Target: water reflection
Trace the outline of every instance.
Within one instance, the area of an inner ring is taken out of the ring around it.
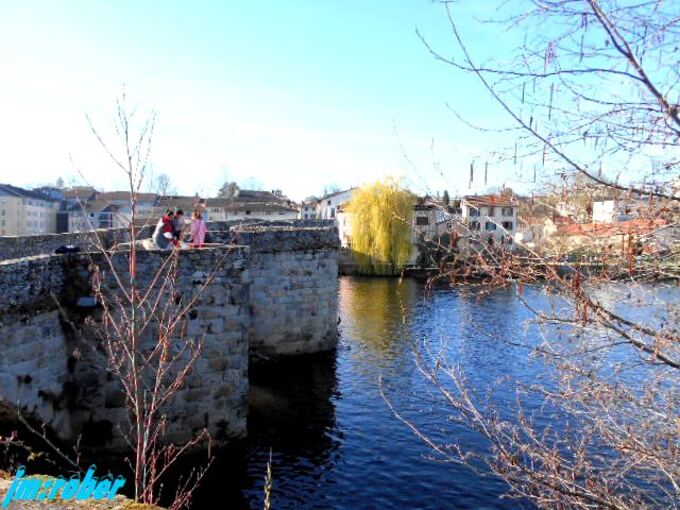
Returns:
[[[273,459],[273,508],[352,508],[486,509],[517,508],[517,502],[499,499],[506,487],[494,477],[482,477],[463,467],[431,461],[429,449],[395,418],[380,395],[380,380],[395,407],[433,436],[483,447],[474,435],[446,423],[447,410],[414,364],[413,347],[428,342],[446,347],[446,354],[468,365],[470,381],[481,388],[508,373],[532,374],[524,356],[497,340],[519,332],[527,315],[510,289],[479,301],[475,293],[438,288],[426,294],[422,283],[411,279],[343,277],[340,281],[340,345],[335,353],[257,367],[252,370],[248,439],[221,453],[197,497],[193,508],[209,508],[208,501],[223,501],[226,508],[262,508],[263,479],[271,447]]]
[[[342,332],[352,337],[353,342],[361,346],[363,352],[371,352],[378,356],[382,356],[393,350],[395,346],[404,346],[408,340],[408,329],[404,327],[405,320],[418,296],[417,288],[411,280],[401,280],[394,278],[378,278],[356,277],[351,279],[342,277],[339,286],[340,298],[339,302]],[[395,336],[396,331],[401,333]]]
[[[248,439],[233,444],[217,453],[215,461],[191,508],[211,508],[214,501],[224,501],[227,508],[262,508],[263,480],[271,449],[275,489],[272,501],[274,508],[303,508],[317,498],[318,482],[336,461],[337,452],[343,438],[336,425],[335,402],[338,398],[335,353],[325,353],[317,355],[309,355],[279,362],[260,363],[250,368]]]

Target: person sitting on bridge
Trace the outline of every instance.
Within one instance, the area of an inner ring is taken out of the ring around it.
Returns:
[[[177,208],[174,213],[172,220],[172,230],[173,242],[175,246],[179,246],[182,240],[182,236],[185,224],[184,223],[184,213],[182,209]]]
[[[174,212],[169,208],[162,216],[155,228],[152,238],[155,246],[157,249],[164,250],[171,249],[175,244],[173,233],[173,224]]]

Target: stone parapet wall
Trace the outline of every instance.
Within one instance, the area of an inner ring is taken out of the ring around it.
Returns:
[[[297,232],[311,228],[333,228],[334,224],[332,220],[274,220],[270,221],[264,220],[240,220],[236,221],[221,221],[207,222],[208,236],[211,242],[230,244],[244,244],[239,238],[239,234],[249,232],[271,230],[286,230]]]
[[[234,236],[234,240],[239,244],[249,245],[253,253],[266,253],[290,251],[327,250],[339,250],[340,244],[337,229],[331,226],[301,228],[282,226],[255,226],[238,229],[232,228],[231,232]]]
[[[120,243],[126,243],[130,241],[130,236],[127,228],[114,228],[83,232],[35,235],[25,236],[0,236],[0,261],[42,255],[53,254],[55,249],[67,245],[72,245],[80,247],[81,251],[91,251],[100,245],[106,249],[111,248]],[[333,220],[253,220],[214,221],[206,222],[211,243],[234,244],[235,232],[242,229],[270,227],[286,227],[296,229],[333,226]],[[137,239],[151,238],[155,224],[144,224],[139,227],[136,235]]]
[[[120,384],[108,371],[107,357],[97,333],[98,310],[83,310],[74,306],[79,296],[91,295],[89,277],[92,263],[97,264],[104,276],[106,286],[116,288],[108,265],[100,254],[72,254],[61,256],[43,256],[0,263],[0,289],[14,298],[3,301],[0,311],[0,395],[4,410],[21,409],[25,415],[46,422],[62,439],[73,440],[81,433],[84,446],[124,447],[116,427],[127,426],[127,410]],[[249,312],[250,260],[248,247],[220,247],[208,250],[176,252],[177,261],[172,298],[188,303],[199,290],[198,298],[181,324],[184,337],[202,345],[201,355],[183,386],[168,405],[169,422],[167,440],[184,440],[206,427],[214,439],[244,435],[246,430],[250,316]],[[139,251],[136,260],[139,289],[148,288],[152,279],[171,252]],[[127,281],[128,253],[114,253],[111,259],[122,281]],[[150,336],[144,339],[149,349],[158,339]],[[96,325],[84,326],[85,316]]]
[[[340,244],[337,229],[332,226],[297,228],[277,226],[255,226],[241,229],[234,234],[239,243],[247,244],[252,252],[251,271],[252,275],[251,298],[251,355],[256,359],[318,352],[334,348],[337,344],[338,334],[337,326],[338,260]]]
[[[176,350],[190,342],[201,347],[200,357],[195,361],[183,387],[173,396],[166,409],[169,417],[165,441],[182,441],[206,428],[214,440],[242,436],[246,433],[250,320],[249,311],[250,263],[248,247],[221,247],[207,250],[177,252],[177,265],[174,273],[172,295],[162,294],[163,299],[172,299],[175,305],[171,310],[180,310],[196,298],[177,328],[178,334],[174,342]],[[117,446],[118,435],[115,427],[126,420],[127,410],[119,383],[106,372],[106,358],[100,349],[91,349],[75,363],[73,377],[78,390],[78,401],[86,404],[70,413],[73,427],[83,432],[83,443],[88,446]],[[149,289],[159,268],[172,253],[156,251],[139,251],[136,260],[138,288]],[[119,253],[114,258],[114,264],[123,280],[127,280],[128,253]],[[150,335],[142,339],[142,349],[151,350],[158,342],[158,336]],[[183,367],[189,358],[188,349],[178,366]],[[106,284],[117,288],[110,276]],[[107,444],[96,443],[103,438],[110,438]]]
[[[103,247],[108,249],[118,243],[129,241],[129,232],[123,228],[118,229],[101,229],[90,232],[50,234],[25,236],[6,236],[0,237],[0,260],[16,259],[38,255],[53,254],[55,249],[65,245],[74,245],[80,247],[82,251],[92,251],[99,241]]]
[[[0,320],[0,324],[17,320],[17,316],[30,316],[41,310],[55,309],[56,303],[54,296],[60,295],[64,287],[65,273],[63,263],[59,258],[50,256],[36,256],[18,260],[6,261],[0,261]]]
[[[68,381],[68,365],[73,353],[74,346],[69,343],[65,334],[60,314],[57,310],[53,309],[26,316],[16,322],[0,321],[0,397],[3,413],[7,419],[17,420],[17,409],[27,418],[36,418],[47,424],[63,438],[74,439],[77,435],[72,426],[69,405],[73,400],[75,388]]]
[[[250,310],[252,316],[250,340],[251,355],[256,359],[318,352],[333,349],[337,345],[338,251],[331,249],[256,252],[252,254],[251,270],[252,277]]]

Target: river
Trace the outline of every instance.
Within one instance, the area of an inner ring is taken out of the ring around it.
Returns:
[[[538,376],[539,367],[527,359],[526,352],[499,341],[520,334],[530,312],[519,302],[512,289],[499,290],[481,300],[474,291],[439,288],[427,293],[421,281],[411,279],[342,277],[339,282],[341,339],[336,353],[303,357],[284,363],[261,365],[251,371],[249,438],[219,453],[194,500],[193,508],[213,508],[207,502],[224,501],[224,508],[262,508],[264,478],[271,448],[273,480],[272,509],[301,508],[356,509],[360,508],[483,509],[519,508],[520,501],[500,498],[507,490],[502,480],[477,473],[462,465],[442,462],[404,423],[397,419],[381,395],[381,386],[396,410],[433,438],[483,449],[485,443],[465,429],[448,423],[448,409],[416,368],[413,345],[446,345],[446,354],[461,363],[472,386],[482,391],[505,375],[526,381]],[[493,397],[510,412],[514,404],[514,392],[500,389]],[[527,299],[542,299],[538,290],[526,290]]]

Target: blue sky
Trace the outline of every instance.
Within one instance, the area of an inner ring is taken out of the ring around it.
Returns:
[[[267,189],[280,188],[295,200],[319,193],[328,184],[346,187],[390,175],[400,177],[416,191],[449,189],[450,193],[466,192],[470,158],[493,147],[493,142],[461,124],[445,107],[447,102],[471,118],[495,119],[500,113],[476,81],[434,60],[414,33],[417,26],[438,49],[455,48],[442,9],[426,0],[227,1],[219,2],[59,1],[3,1],[0,19],[0,139],[0,181],[29,186],[56,181],[57,177],[78,181],[77,166],[91,184],[108,189],[123,188],[123,181],[93,140],[84,117],[87,113],[104,133],[108,133],[116,99],[124,83],[128,97],[143,111],[152,109],[158,114],[152,156],[154,172],[168,174],[180,193],[213,194],[223,180],[258,179]],[[511,169],[491,166],[488,185],[512,184],[516,178]],[[491,34],[469,30],[467,35],[475,47],[488,50],[499,41]],[[483,188],[481,181],[472,190]]]

